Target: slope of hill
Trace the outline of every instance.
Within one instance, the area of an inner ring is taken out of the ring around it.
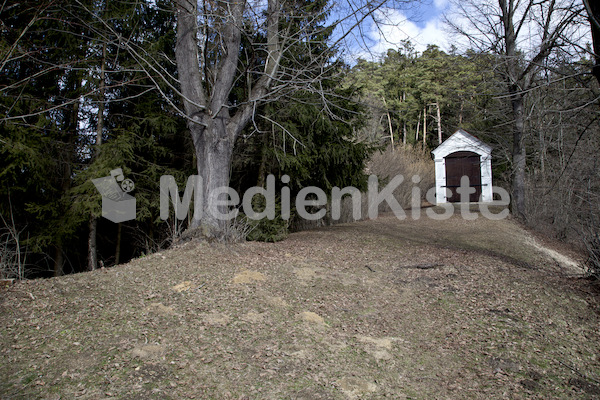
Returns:
[[[388,215],[379,219],[296,233],[278,244],[248,243],[231,246],[193,242],[110,269],[59,278],[18,283],[1,292],[0,330],[1,334],[0,397],[4,399],[327,399],[598,398],[600,394],[599,324],[598,303],[587,282],[572,276],[579,271],[567,262],[569,257],[543,245],[513,221],[465,220],[454,217],[446,221],[423,219],[399,221]]]

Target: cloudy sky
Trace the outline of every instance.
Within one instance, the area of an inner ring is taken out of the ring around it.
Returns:
[[[385,53],[388,48],[396,48],[404,40],[409,39],[417,51],[421,52],[426,49],[428,44],[435,44],[446,51],[450,45],[448,38],[450,33],[444,28],[443,15],[449,8],[449,0],[428,0],[404,11],[394,10],[388,10],[378,13],[377,18],[385,22],[385,25],[371,24],[368,37],[373,45],[370,49],[374,56]]]
[[[453,33],[445,23],[444,14],[450,14],[453,21],[468,27],[471,23],[461,16],[451,4],[451,0],[424,0],[420,2],[408,2],[406,8],[401,10],[387,9],[379,10],[374,17],[379,23],[371,22],[362,32],[362,42],[360,50],[352,51],[354,59],[361,58],[369,60],[378,60],[389,48],[398,49],[404,40],[409,40],[417,52],[423,52],[429,44],[435,44],[445,51],[449,51],[452,45],[462,48],[469,45],[465,38]],[[521,50],[528,54],[528,51],[537,51],[542,36],[539,27],[539,21],[527,18],[523,27],[519,45]],[[565,32],[566,37],[577,46],[568,48],[574,54],[585,48],[587,43],[591,43],[590,27],[584,22],[579,24],[573,24]],[[472,38],[484,38],[474,30]],[[521,12],[527,3],[521,5]],[[563,15],[557,11],[554,15]],[[530,15],[537,15],[538,11]]]

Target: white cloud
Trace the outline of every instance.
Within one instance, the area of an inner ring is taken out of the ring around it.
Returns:
[[[446,9],[449,4],[449,0],[434,0],[434,4],[437,10],[442,10],[442,11]]]
[[[389,9],[379,13],[376,17],[378,21],[382,21],[384,23],[372,24],[368,35],[370,40],[375,44],[369,48],[370,56],[362,58],[376,57],[384,53],[391,48],[395,49],[399,47],[404,40],[409,40],[418,52],[424,51],[429,44],[434,44],[445,50],[449,49],[449,44],[447,40],[448,35],[444,29],[444,24],[440,15],[426,22],[423,27],[408,19],[404,13],[398,10],[391,10]],[[444,0],[436,0],[436,3],[448,3]]]

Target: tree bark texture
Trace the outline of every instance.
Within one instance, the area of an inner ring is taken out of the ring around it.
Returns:
[[[97,219],[91,215],[89,223],[88,250],[88,271],[92,271],[97,269],[97,249],[96,245],[97,241]]]
[[[513,148],[512,152],[513,164],[512,195],[513,195],[512,204],[512,212],[515,217],[524,220],[526,217],[526,195],[525,191],[526,187],[526,150],[524,138],[525,132],[525,120],[523,98],[520,94],[514,94],[512,101],[512,106],[514,119],[513,138]]]

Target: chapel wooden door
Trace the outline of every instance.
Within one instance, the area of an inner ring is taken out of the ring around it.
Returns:
[[[460,195],[456,190],[460,185],[461,177],[466,176],[469,180],[469,186],[475,189],[474,193],[470,194],[469,198],[469,202],[479,202],[481,195],[481,167],[480,156],[474,152],[456,152],[447,156],[445,161],[446,171],[446,186],[452,193],[447,199],[448,202],[460,202]]]

